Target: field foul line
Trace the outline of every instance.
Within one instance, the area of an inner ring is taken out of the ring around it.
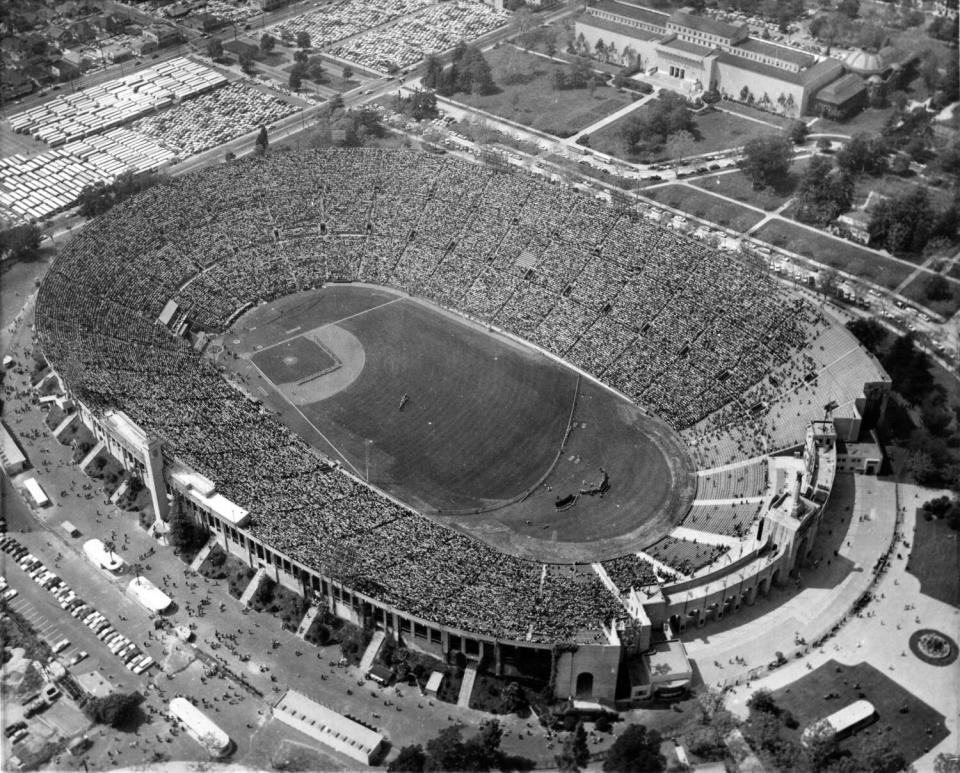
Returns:
[[[338,325],[348,320],[364,315],[402,300],[406,300],[406,296],[400,296],[383,303],[337,320],[332,321],[306,331],[302,331],[300,326],[294,330],[301,330],[295,335],[289,336],[261,349],[249,353],[248,357],[252,360],[253,355],[268,351],[276,347],[289,342],[306,334],[322,330],[328,327]]]
[[[251,359],[250,363],[259,372],[263,379],[273,387],[275,394],[279,396],[282,401],[286,403],[298,413],[304,420],[334,451],[356,474],[361,479],[366,480],[360,472],[332,442],[326,436],[303,412],[302,410],[284,395],[282,391]]]

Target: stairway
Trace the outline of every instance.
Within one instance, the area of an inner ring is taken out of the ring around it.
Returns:
[[[378,630],[374,634],[361,659],[359,668],[362,675],[366,675],[369,671],[385,639],[385,632]]]
[[[259,587],[261,583],[267,575],[266,569],[260,567],[244,591],[240,599],[241,606],[248,607],[253,596]]]
[[[477,670],[475,665],[469,665],[465,670],[457,702],[457,706],[461,708],[469,708],[469,704],[477,674]]]

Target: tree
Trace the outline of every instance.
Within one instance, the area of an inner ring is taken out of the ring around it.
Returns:
[[[936,274],[928,277],[924,283],[924,292],[927,299],[934,301],[950,300],[952,297],[952,291],[949,283],[942,275]]]
[[[571,741],[571,746],[572,756],[577,768],[583,768],[589,763],[590,757],[587,735],[582,722],[579,722],[572,735],[567,739]]]
[[[265,154],[268,148],[268,134],[265,126],[261,125],[260,130],[256,139],[255,144],[258,153]]]
[[[960,754],[954,754],[945,752],[937,755],[934,761],[934,773],[960,773]]]
[[[122,727],[136,717],[137,710],[143,698],[138,692],[131,693],[112,693],[103,697],[93,697],[84,702],[83,709],[86,716],[93,722],[108,725],[113,728]]]
[[[299,49],[293,53],[293,59],[296,64],[306,65],[309,59],[309,54],[305,50]]]
[[[437,90],[439,87],[444,68],[441,60],[437,55],[432,54],[427,57],[425,64],[425,72],[421,82],[424,88]]]
[[[452,70],[454,77],[454,84],[457,91],[480,95],[486,95],[494,92],[496,88],[490,67],[479,48],[472,45],[464,45],[458,58],[457,53],[460,49],[455,50]]]
[[[779,715],[780,711],[769,689],[763,688],[754,692],[748,700],[747,705],[751,711],[757,711],[775,715]]]
[[[33,223],[16,226],[0,232],[0,257],[14,261],[30,261],[36,259],[40,253],[40,246],[43,236],[39,227]]]
[[[860,4],[859,0],[841,0],[837,5],[837,11],[854,20],[859,14]]]
[[[324,69],[322,57],[318,56],[311,56],[307,61],[305,67],[305,74],[312,80],[319,83],[325,80]]]
[[[291,68],[288,84],[293,91],[299,91],[302,85],[303,71],[302,65],[298,63]]]
[[[610,748],[604,761],[603,770],[609,773],[656,773],[665,769],[666,763],[664,756],[660,753],[661,737],[656,731],[649,731],[644,725],[630,724],[621,734]]]
[[[937,217],[925,188],[917,186],[913,191],[898,197],[885,199],[873,207],[868,228],[872,241],[880,244],[891,252],[921,253],[930,237],[935,233]]]
[[[622,131],[622,137],[628,149],[633,152],[656,151],[660,149],[670,136],[682,132],[694,133],[695,127],[693,116],[682,97],[671,92],[665,92],[642,112],[638,111],[629,118]]]
[[[742,171],[751,179],[755,190],[761,190],[766,187],[774,187],[788,176],[792,160],[793,150],[788,139],[780,135],[770,135],[749,141],[744,147],[744,155],[739,164]]]
[[[222,41],[218,38],[213,37],[209,41],[207,47],[207,55],[214,60],[218,60],[222,58],[224,49],[223,48]]]
[[[854,191],[854,184],[849,174],[834,167],[830,158],[826,156],[814,156],[798,187],[796,199],[797,204],[796,215],[797,219],[803,222],[824,226],[833,221],[837,216],[850,209]]]
[[[272,52],[276,44],[276,39],[268,33],[264,33],[261,37],[259,46],[261,51],[265,54]]]
[[[342,70],[341,75],[343,80],[348,80],[353,77],[354,73],[353,67],[349,65],[345,65]]]
[[[402,747],[398,755],[387,767],[388,773],[423,773],[427,758],[422,746],[418,745],[406,746]]]
[[[253,71],[253,55],[248,51],[243,49],[238,56],[238,60],[242,70],[244,73],[249,74]]]
[[[799,145],[804,143],[809,133],[809,128],[805,122],[801,120],[792,121],[787,133],[791,141],[795,144]]]
[[[311,37],[308,31],[303,30],[298,32],[296,38],[296,44],[299,49],[307,49],[311,47]]]
[[[863,134],[853,136],[837,154],[837,165],[854,175],[865,173],[875,176],[885,173],[887,167],[886,158],[889,152],[886,142],[881,138]]]

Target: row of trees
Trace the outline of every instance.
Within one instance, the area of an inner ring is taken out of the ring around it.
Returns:
[[[461,726],[453,725],[441,730],[435,739],[428,741],[425,748],[419,744],[402,747],[398,755],[387,767],[388,773],[422,773],[426,771],[488,771],[492,769],[511,770],[531,770],[534,762],[525,758],[507,755],[500,747],[503,731],[496,719],[482,722],[476,734],[464,741]]]
[[[39,257],[41,250],[42,233],[39,227],[34,224],[24,224],[0,231],[0,260],[29,261]]]
[[[117,204],[134,195],[166,180],[165,176],[155,173],[145,173],[136,175],[130,170],[123,172],[112,184],[107,184],[101,181],[93,185],[84,186],[79,197],[79,214],[84,217],[95,217],[105,212]]]

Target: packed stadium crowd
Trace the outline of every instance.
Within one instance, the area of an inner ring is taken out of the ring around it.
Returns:
[[[317,152],[312,158],[281,153],[178,178],[117,207],[79,234],[52,266],[38,297],[37,328],[44,354],[90,407],[122,409],[145,430],[161,435],[178,458],[218,483],[218,491],[252,513],[250,534],[304,565],[331,572],[349,554],[350,586],[414,615],[499,638],[533,641],[581,640],[596,636],[602,623],[627,616],[623,605],[594,575],[570,574],[508,556],[397,506],[329,464],[299,437],[228,384],[191,344],[155,323],[165,304],[173,298],[199,328],[221,331],[244,306],[337,280],[357,280],[399,288],[527,339],[590,372],[679,428],[694,426],[788,363],[823,325],[817,310],[788,296],[764,274],[684,237],[638,220],[560,186],[447,158],[377,150]],[[715,557],[720,549],[666,538],[647,551],[687,574]]]

